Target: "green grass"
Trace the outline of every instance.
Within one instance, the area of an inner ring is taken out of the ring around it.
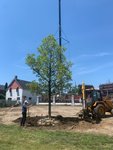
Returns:
[[[102,135],[98,135],[81,133],[57,131],[47,131],[41,130],[34,128],[33,129],[27,128],[21,128],[17,126],[12,126],[0,125],[0,150],[113,150],[113,137]]]

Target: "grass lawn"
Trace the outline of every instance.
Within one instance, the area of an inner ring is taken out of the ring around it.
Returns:
[[[12,126],[0,125],[0,150],[113,150],[113,137],[106,136],[102,135],[98,135],[81,133],[57,131],[49,131],[41,130],[34,128],[33,129],[29,128],[23,128],[16,126]]]

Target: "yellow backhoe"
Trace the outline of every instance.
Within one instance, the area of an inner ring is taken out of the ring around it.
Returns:
[[[78,115],[81,117],[85,119],[90,118],[100,118],[104,117],[106,112],[108,112],[112,114],[113,116],[113,101],[110,99],[103,99],[101,94],[100,90],[97,90],[93,88],[89,89],[87,89],[86,90],[85,85],[83,82],[82,87],[82,96],[83,104],[83,108],[80,114]]]

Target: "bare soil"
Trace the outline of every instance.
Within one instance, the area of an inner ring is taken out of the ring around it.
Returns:
[[[100,134],[106,134],[112,136],[113,136],[113,118],[110,114],[106,114],[106,117],[101,120],[98,124],[96,123],[87,122],[82,120],[79,120],[77,116],[77,115],[82,108],[80,107],[82,106],[52,106],[52,117],[58,120],[57,124],[49,126],[37,126],[37,128],[51,130],[56,130],[73,131],[84,132]],[[19,124],[21,117],[21,107],[9,107],[7,108],[0,108],[0,124],[8,124],[6,125],[13,124]],[[30,123],[34,121],[35,122],[41,118],[43,118],[48,115],[48,106],[33,106],[29,108],[27,120],[27,126],[30,121]],[[34,124],[29,124],[32,125],[36,125]]]

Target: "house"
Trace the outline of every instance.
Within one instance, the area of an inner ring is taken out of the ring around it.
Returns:
[[[99,88],[102,94],[102,96],[113,96],[113,83],[105,83],[107,84],[103,84],[99,85]]]
[[[32,83],[31,82],[23,80],[18,79],[18,78],[16,75],[15,77],[9,85],[7,90],[6,93],[6,102],[9,101],[13,101],[11,102],[15,101],[21,103],[24,101],[22,100],[26,98],[27,99],[29,103],[35,104],[37,99],[37,97],[35,93],[31,93],[28,87],[28,84]]]

